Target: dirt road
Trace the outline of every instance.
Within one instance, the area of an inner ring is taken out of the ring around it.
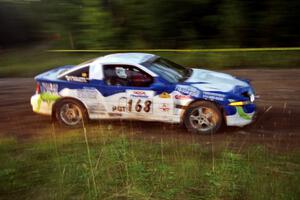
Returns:
[[[288,70],[245,70],[227,70],[223,72],[228,73],[252,80],[252,82],[257,94],[261,97],[256,101],[259,108],[259,113],[257,121],[251,125],[243,128],[224,128],[220,133],[213,136],[216,141],[221,141],[229,137],[238,143],[254,143],[258,142],[273,145],[275,144],[288,149],[300,146],[300,69]],[[32,78],[8,78],[6,79],[0,79],[0,135],[10,135],[22,139],[43,134],[43,130],[52,128],[50,118],[34,114],[31,110],[30,103],[30,98],[35,89],[35,84]],[[186,133],[185,130],[177,126],[159,123],[137,122],[106,122],[101,123],[107,125],[112,124],[113,127],[119,128],[123,126],[132,128],[134,132],[138,133],[133,137],[144,138],[161,138],[165,139],[176,138],[186,141],[204,141],[208,140],[209,136],[197,136]],[[100,122],[95,122],[88,126],[98,127]]]

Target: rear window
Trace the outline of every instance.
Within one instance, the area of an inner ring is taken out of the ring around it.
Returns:
[[[89,80],[89,66],[87,66],[82,68],[81,68],[77,70],[71,72],[65,75],[63,78],[65,80],[73,82],[88,82]]]

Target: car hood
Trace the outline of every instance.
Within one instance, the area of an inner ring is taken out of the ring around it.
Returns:
[[[233,76],[228,74],[201,69],[193,69],[193,72],[191,76],[185,82],[185,83],[197,88],[202,91],[211,91],[228,92],[233,90],[238,87],[238,88],[249,87],[249,83],[246,81],[236,78]]]

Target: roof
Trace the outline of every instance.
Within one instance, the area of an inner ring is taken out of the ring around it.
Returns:
[[[75,71],[81,68],[91,64],[93,62],[95,62],[105,64],[111,63],[126,64],[140,64],[152,58],[156,57],[157,56],[153,54],[141,53],[117,53],[113,54],[109,54],[105,56],[90,60],[73,67],[66,71],[62,73],[58,76],[58,78],[62,77],[69,73],[73,71]],[[151,74],[152,73],[149,71],[147,72]],[[152,74],[154,77],[155,75]]]
[[[130,63],[139,64],[146,61],[155,56],[154,54],[140,53],[114,53],[116,54],[111,54],[101,57],[96,61],[98,61],[102,63],[114,63],[118,62],[123,63]]]

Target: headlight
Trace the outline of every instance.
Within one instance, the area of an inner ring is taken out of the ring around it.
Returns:
[[[254,102],[255,98],[255,96],[256,95],[252,94],[250,96],[250,101],[253,102]]]

